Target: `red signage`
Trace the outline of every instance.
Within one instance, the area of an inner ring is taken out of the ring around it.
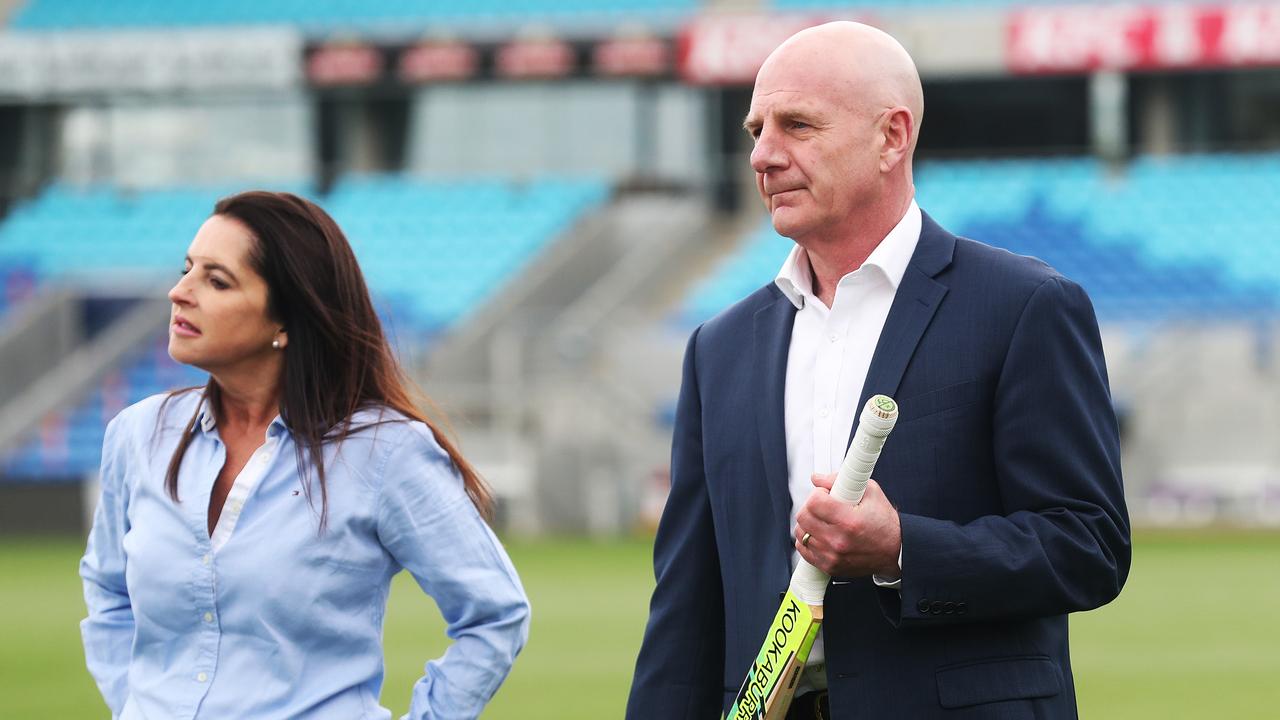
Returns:
[[[351,85],[368,84],[376,81],[381,77],[385,63],[383,52],[372,46],[355,43],[345,43],[318,47],[310,56],[307,62],[307,76],[312,83],[318,85]]]
[[[445,80],[454,80],[467,79],[475,76],[479,67],[479,53],[475,47],[459,42],[447,42],[443,43],[425,43],[405,49],[400,55],[397,72],[399,78],[406,83],[418,83]]]
[[[660,39],[639,37],[640,38],[623,38],[604,41],[595,46],[592,53],[592,65],[597,75],[605,76],[653,76],[665,74],[670,66],[670,51],[668,43]]]
[[[753,82],[760,67],[769,54],[790,36],[801,30],[834,19],[823,15],[724,15],[697,18],[681,30],[678,39],[678,66],[681,77],[687,82],[695,84],[736,84]]]
[[[1006,39],[1006,63],[1011,71],[1021,73],[1077,72],[1104,69],[1146,69],[1280,65],[1280,3],[1249,3],[1224,6],[1171,5],[1148,7],[1123,5],[1107,6],[1028,8],[1011,12]]]
[[[499,48],[495,56],[494,68],[497,75],[514,78],[549,78],[562,77],[571,73],[574,68],[576,59],[573,48],[566,42],[553,39],[515,41]]]

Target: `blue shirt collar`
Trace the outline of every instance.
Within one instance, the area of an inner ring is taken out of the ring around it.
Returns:
[[[211,434],[216,428],[216,414],[213,410],[206,396],[202,394],[201,400],[196,416],[196,426],[205,434]],[[288,432],[288,428],[278,413],[268,427],[266,434],[267,438],[273,438]]]

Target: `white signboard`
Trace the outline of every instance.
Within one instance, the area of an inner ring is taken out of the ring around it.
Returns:
[[[302,85],[303,40],[299,32],[286,28],[222,28],[218,29],[108,32],[101,31],[0,33],[0,95],[37,99],[73,95],[125,93],[129,92],[160,93],[183,91],[282,89]]]

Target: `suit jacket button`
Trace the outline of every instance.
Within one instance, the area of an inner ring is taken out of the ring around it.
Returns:
[[[931,601],[929,609],[930,614],[938,615],[942,612],[943,603],[940,601]]]
[[[952,601],[948,601],[943,604],[942,610],[943,614],[953,614],[956,608],[956,604]]]
[[[956,603],[956,609],[955,607],[956,614],[965,614],[967,610],[967,604],[962,601]]]
[[[930,601],[926,599],[920,599],[917,605],[917,610],[922,614],[928,614],[930,607]]]

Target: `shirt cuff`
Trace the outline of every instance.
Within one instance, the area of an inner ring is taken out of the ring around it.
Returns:
[[[901,590],[902,551],[900,547],[898,562],[899,576],[896,578],[887,578],[877,575],[872,575],[873,582],[876,586],[890,589]]]

